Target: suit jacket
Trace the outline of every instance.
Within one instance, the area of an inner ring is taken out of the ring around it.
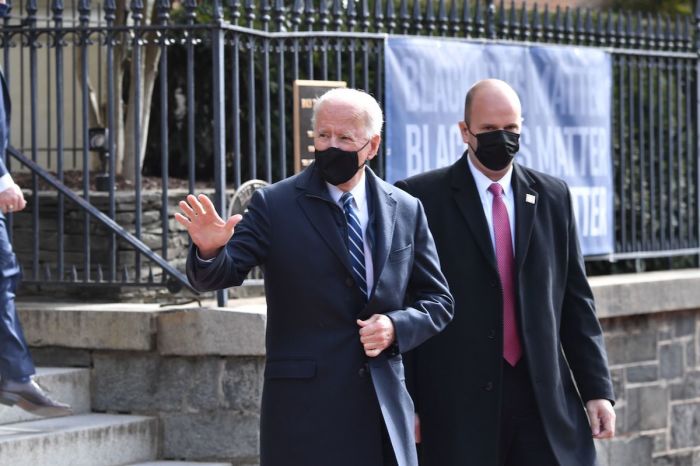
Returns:
[[[2,70],[0,70],[0,85],[1,89],[0,102],[0,176],[5,175],[8,171],[5,164],[5,152],[8,146],[10,130],[10,114],[11,104],[9,92]],[[6,16],[10,9],[9,5],[5,4],[0,4],[0,19]]]
[[[5,160],[5,152],[8,146],[10,130],[10,109],[11,105],[9,91],[2,71],[0,69],[0,175],[1,177],[10,172],[6,169]],[[20,275],[20,267],[11,245],[6,230],[0,233],[0,274],[3,278],[14,277]],[[6,229],[5,215],[0,211],[0,228]],[[2,17],[7,10],[6,5],[0,5],[6,8],[0,8],[0,17]]]
[[[374,314],[385,313],[394,323],[399,351],[408,351],[443,329],[451,319],[453,302],[440,268],[434,243],[421,205],[416,199],[377,178],[370,170],[366,170],[375,240],[373,251],[375,284],[368,303],[352,276],[347,245],[346,219],[340,207],[332,201],[326,186],[312,164],[304,172],[256,192],[232,239],[211,264],[202,264],[191,250],[187,265],[188,279],[198,290],[211,290],[240,285],[253,265],[264,267],[267,304],[266,364],[261,413],[261,466],[370,466],[382,464],[383,420],[400,466],[417,466],[413,428],[414,407],[405,386],[402,357],[398,350],[384,352],[371,360],[364,355],[356,319],[365,319]]]
[[[11,105],[8,87],[2,71],[0,69],[0,85],[1,89],[0,96],[0,176],[5,175],[8,171],[5,164],[5,152],[8,146],[10,131],[10,119]],[[0,12],[0,18],[2,15]]]
[[[452,166],[416,176],[396,184],[422,200],[435,239],[443,271],[456,300],[454,320],[445,332],[422,345],[408,356],[409,385],[422,423],[421,465],[426,466],[461,466],[468,464],[487,466],[498,464],[502,353],[502,300],[496,260],[483,209],[465,154]],[[592,293],[587,281],[568,188],[563,181],[515,164],[512,181],[515,198],[515,244],[517,311],[520,333],[539,410],[549,442],[560,464],[588,466],[595,464],[595,450],[582,400],[614,398],[601,329],[595,314]],[[535,204],[526,202],[526,194],[534,196]]]

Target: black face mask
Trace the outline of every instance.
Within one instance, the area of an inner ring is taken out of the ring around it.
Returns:
[[[336,147],[332,147],[322,150],[315,150],[315,158],[316,166],[320,171],[321,177],[327,182],[336,186],[349,181],[366,162],[362,165],[359,165],[359,157],[358,152],[365,148],[370,141],[356,151],[346,151]]]
[[[476,134],[470,132],[477,140],[478,144],[475,155],[481,164],[493,171],[499,171],[507,167],[513,161],[514,157],[519,150],[519,134],[504,130],[498,130]]]

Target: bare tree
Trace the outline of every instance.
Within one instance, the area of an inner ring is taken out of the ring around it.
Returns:
[[[123,175],[125,179],[133,182],[136,174],[135,167],[138,159],[138,170],[142,168],[145,156],[149,127],[151,104],[155,82],[157,78],[161,52],[156,33],[151,30],[142,37],[140,60],[136,63],[133,58],[133,46],[129,35],[123,35],[117,39],[114,48],[114,82],[113,105],[115,110],[114,135],[116,148],[114,156],[117,174]],[[107,120],[107,102],[99,102],[93,86],[89,81],[88,86],[90,94],[90,124],[102,126]],[[127,0],[116,0],[115,27],[126,25],[129,19],[127,8]],[[153,24],[156,19],[156,0],[146,0],[144,11],[149,12],[143,19],[143,24]],[[139,108],[140,147],[134,147],[136,112],[137,107]],[[137,106],[135,81],[138,72],[141,78],[140,93],[140,101]],[[123,101],[124,87],[128,77],[129,91],[127,102]]]
[[[161,52],[155,32],[150,32],[146,35],[139,63],[134,62],[132,53],[129,97],[126,107],[126,120],[124,130],[124,151],[121,165],[122,173],[127,180],[133,181],[135,177],[135,166],[140,172],[144,162],[149,126],[152,96],[157,75]],[[134,133],[137,114],[135,77],[138,72],[141,77],[140,101],[138,107],[140,111],[140,147],[134,147],[135,141]],[[149,23],[153,23],[156,17],[155,0],[148,0],[146,11],[151,11]]]

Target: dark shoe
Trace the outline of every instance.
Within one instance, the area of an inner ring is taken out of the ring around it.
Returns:
[[[24,410],[39,416],[57,416],[68,415],[72,413],[71,409],[69,405],[52,400],[34,380],[25,383],[21,383],[7,380],[0,383],[0,403],[9,406],[17,405]]]

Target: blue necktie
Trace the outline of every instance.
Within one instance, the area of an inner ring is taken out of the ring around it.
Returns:
[[[351,193],[347,192],[342,195],[341,200],[344,210],[348,227],[348,246],[351,263],[356,282],[365,296],[368,296],[364,250],[363,234],[360,222],[357,214],[353,206],[353,197]]]

